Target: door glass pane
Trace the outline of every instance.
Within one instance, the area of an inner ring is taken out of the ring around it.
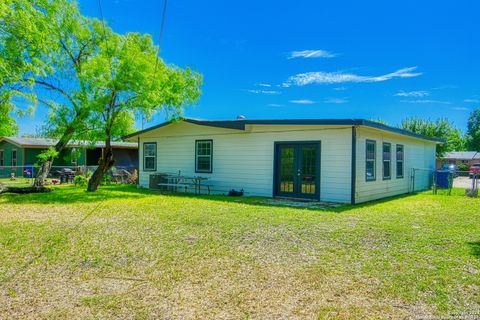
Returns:
[[[317,153],[316,155],[317,150],[315,146],[303,146],[301,152],[302,157],[301,178],[301,193],[306,194],[316,194],[317,158]]]
[[[294,146],[282,146],[280,149],[280,162],[279,166],[280,172],[279,177],[279,184],[280,182],[279,191],[282,192],[294,192]]]

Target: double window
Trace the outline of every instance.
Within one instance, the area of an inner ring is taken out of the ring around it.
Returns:
[[[403,178],[404,176],[404,146],[400,144],[397,144],[396,147],[396,177],[399,178]]]
[[[383,179],[386,180],[391,179],[391,143],[388,143],[384,142],[383,145]]]
[[[376,180],[376,141],[371,140],[367,140],[366,143],[366,181],[372,181]]]
[[[156,166],[157,160],[156,162],[157,154],[157,144],[154,142],[145,142],[143,145],[143,167],[144,171],[156,171]]]
[[[12,156],[11,165],[12,167],[16,167],[17,165],[17,151],[18,150],[14,149],[12,151]]]
[[[213,155],[213,140],[195,140],[195,172],[200,173],[212,173],[213,169],[212,163]]]
[[[0,167],[3,167],[5,165],[4,156],[4,150],[0,150]]]

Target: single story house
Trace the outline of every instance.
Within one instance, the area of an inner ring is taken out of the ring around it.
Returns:
[[[445,163],[457,165],[464,164],[468,165],[469,167],[473,164],[476,163],[480,163],[480,152],[474,151],[461,151],[459,152],[455,151],[453,152],[448,152],[441,158],[437,159],[437,168],[438,168],[443,164]]]
[[[202,120],[185,118],[179,120],[166,122],[124,137],[139,144],[139,186],[148,188],[156,186],[151,184],[151,177],[159,173],[178,173],[182,176],[200,176],[208,179],[206,183],[215,191],[225,193],[232,189],[237,190],[243,189],[246,195],[284,197],[346,203],[358,203],[405,193],[430,187],[432,173],[435,168],[435,147],[441,140],[417,134],[371,121],[359,119],[250,120],[245,119],[229,120]],[[415,178],[411,175],[415,168],[419,172]]]
[[[53,139],[41,138],[5,137],[0,137],[0,176],[9,176],[13,171],[17,177],[24,175],[24,168],[33,166],[38,160],[37,156],[44,150],[51,146],[55,146],[58,140]],[[105,144],[104,142],[97,142],[93,143],[85,141],[72,141],[67,146],[54,161],[53,166],[66,167],[91,166],[97,165]],[[125,142],[112,142],[114,157],[116,166],[138,168],[138,147],[137,143]]]

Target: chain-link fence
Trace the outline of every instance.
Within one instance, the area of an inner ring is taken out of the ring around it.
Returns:
[[[447,170],[417,169],[412,169],[410,177],[410,192],[423,191],[421,190],[433,189],[435,193],[438,190],[444,189],[449,191],[453,188],[466,190],[466,194],[475,196],[478,194],[478,190],[480,186],[480,173],[473,171]]]
[[[478,189],[480,186],[480,173],[469,171],[462,171],[456,170],[452,171],[444,170],[438,170],[415,168],[411,170],[409,186],[410,192],[413,192],[427,190],[436,187],[442,189],[452,188],[467,189]]]
[[[38,171],[38,167],[30,165],[28,166],[0,166],[0,184],[6,186],[15,186],[19,187],[26,186],[31,186]],[[75,176],[81,175],[89,178],[95,170],[97,166],[52,166],[52,167],[47,178],[47,184],[54,184],[74,183]],[[130,166],[114,166],[109,171],[105,178],[106,183],[134,183],[138,177],[137,168]]]

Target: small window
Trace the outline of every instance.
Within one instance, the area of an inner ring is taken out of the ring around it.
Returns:
[[[391,179],[391,143],[383,143],[383,179],[386,180]]]
[[[397,144],[396,147],[396,177],[399,178],[403,178],[404,176],[404,146],[399,144]]]
[[[376,180],[376,141],[371,140],[367,140],[366,143],[366,181],[372,181]]]
[[[11,165],[12,167],[16,167],[17,165],[17,151],[18,150],[14,149],[12,151],[12,158]]]
[[[3,167],[5,163],[4,160],[4,150],[0,150],[0,167]]]
[[[213,140],[196,140],[196,147],[195,168],[195,172],[211,173],[213,170],[212,166],[213,144]]]
[[[71,151],[71,163],[73,166],[77,166],[78,161],[77,160],[79,159],[77,159],[79,155],[79,153],[76,148],[72,148]]]
[[[143,144],[143,165],[144,171],[156,171],[156,168],[157,144],[153,142],[147,142]]]

